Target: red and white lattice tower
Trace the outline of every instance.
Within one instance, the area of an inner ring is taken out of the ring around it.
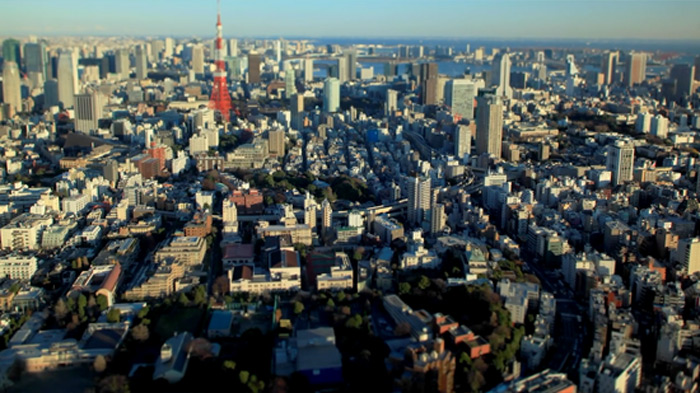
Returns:
[[[222,47],[222,27],[220,15],[220,9],[219,2],[217,2],[218,7],[217,12],[217,32],[215,44],[215,60],[216,70],[214,74],[214,81],[211,95],[209,103],[209,107],[220,112],[223,119],[228,122],[230,117],[230,113],[232,106],[227,83],[227,75],[224,61]]]

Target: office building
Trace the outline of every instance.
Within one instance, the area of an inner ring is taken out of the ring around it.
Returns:
[[[631,52],[628,57],[626,64],[624,76],[624,84],[631,87],[631,86],[642,83],[646,77],[646,65],[647,59],[645,53]]]
[[[40,74],[42,83],[47,80],[48,71],[47,66],[48,65],[46,47],[42,41],[38,43],[29,43],[25,44],[24,51],[26,69],[28,74],[33,73]]]
[[[2,50],[3,48],[3,62],[13,62],[20,65],[22,61],[21,54],[20,42],[18,40],[9,38],[3,41]]]
[[[683,273],[690,275],[700,271],[700,238],[688,238],[678,241],[678,247],[675,252],[675,261],[683,267]]]
[[[667,138],[668,130],[668,125],[669,123],[668,119],[660,115],[656,115],[650,119],[649,129],[651,134],[663,139]]]
[[[603,56],[601,68],[604,76],[604,83],[611,86],[615,81],[615,73],[617,68],[617,64],[619,60],[619,52],[613,51],[615,52],[608,52]]]
[[[254,53],[252,52],[248,54],[248,83],[252,84],[261,82],[261,63],[262,59],[260,54]]]
[[[82,94],[76,94],[75,99],[75,131],[76,131],[88,134],[98,129],[98,121],[102,116],[104,101],[103,97],[99,92],[92,90]]]
[[[285,99],[291,99],[296,93],[295,76],[295,71],[289,67],[285,72]]]
[[[420,226],[424,220],[429,219],[428,214],[430,210],[431,202],[431,197],[430,193],[431,189],[431,181],[429,177],[413,177],[408,179],[407,183],[408,197],[408,203],[407,222],[416,226]]]
[[[59,90],[58,83],[56,79],[48,79],[44,84],[44,108],[49,108],[52,106],[59,106]]]
[[[0,240],[3,249],[18,250],[36,250],[40,248],[40,243],[41,235],[46,228],[50,227],[53,223],[51,216],[45,215],[39,215],[24,213],[14,218],[6,225],[0,229]]]
[[[304,81],[306,82],[310,82],[312,81],[314,77],[313,76],[314,60],[310,58],[305,58],[303,61],[304,77]]]
[[[494,57],[492,64],[491,85],[496,87],[496,95],[499,97],[513,98],[513,91],[510,85],[511,63],[509,53],[500,53]]]
[[[135,58],[136,62],[136,79],[142,80],[147,78],[148,68],[148,62],[147,55],[146,51],[142,45],[136,48]]]
[[[201,78],[204,74],[204,48],[202,44],[197,44],[192,47],[192,52],[191,69],[195,74],[197,78]]]
[[[285,153],[285,133],[283,129],[278,130],[272,130],[268,132],[269,150],[269,154],[273,157],[284,157]]]
[[[351,81],[357,79],[357,55],[356,51],[353,49],[344,54],[347,75],[345,79]]]
[[[325,112],[332,113],[338,112],[340,109],[340,83],[338,79],[334,78],[327,78],[324,83],[323,98],[323,109]]]
[[[303,94],[298,93],[292,96],[290,104],[291,114],[291,125],[294,130],[300,130],[303,126],[304,98]]]
[[[3,67],[3,102],[10,105],[15,112],[22,112],[21,84],[20,79],[20,74],[18,66],[14,61],[5,61]]]
[[[166,37],[164,41],[164,50],[163,52],[164,58],[170,58],[173,56],[174,52],[174,42],[172,38],[168,37]]]
[[[386,94],[385,113],[388,116],[392,114],[398,109],[397,105],[398,93],[397,91],[392,89],[388,89]]]
[[[470,127],[465,125],[458,124],[455,129],[454,143],[455,147],[455,155],[457,159],[462,160],[468,158],[471,150],[471,132]]]
[[[676,64],[671,68],[670,75],[671,79],[675,80],[675,100],[680,100],[685,97],[690,96],[693,92],[693,87],[695,80],[696,67],[686,64]]]
[[[130,65],[129,52],[127,49],[121,48],[116,51],[115,56],[115,73],[117,74],[118,78],[122,80],[130,78]]]
[[[622,184],[633,179],[634,158],[634,145],[621,141],[617,141],[616,143],[608,148],[607,169],[612,172],[612,185],[615,186]]]
[[[24,280],[30,280],[38,268],[38,259],[34,256],[27,256],[12,254],[11,254],[0,257],[0,278],[6,278]]]
[[[497,96],[489,95],[477,98],[478,107],[477,111],[476,152],[479,155],[486,153],[497,158],[501,157],[502,142],[503,114],[503,106],[500,100]]]
[[[74,96],[77,91],[76,85],[78,81],[74,79],[77,73],[77,65],[71,52],[61,52],[58,59],[58,99],[63,108],[69,108],[74,106]]]
[[[445,103],[451,110],[452,114],[462,119],[474,119],[474,100],[477,94],[477,87],[473,81],[464,79],[454,79],[447,82],[445,88]]]
[[[421,103],[424,105],[437,105],[438,64],[436,63],[424,63],[420,65],[420,74],[421,96]]]
[[[434,203],[430,212],[431,218],[430,232],[434,237],[441,232],[445,226],[446,220],[445,208],[443,204],[439,203]]]
[[[238,56],[239,52],[238,47],[238,40],[234,38],[228,40],[228,55],[231,56]]]

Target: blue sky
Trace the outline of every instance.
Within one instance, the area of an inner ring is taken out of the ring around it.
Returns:
[[[222,0],[222,16],[225,36],[246,37],[411,37],[502,38],[671,39],[700,40],[700,1],[695,0],[313,0]],[[0,6],[3,15],[0,35],[88,35],[213,36],[217,2],[209,0],[3,0]]]

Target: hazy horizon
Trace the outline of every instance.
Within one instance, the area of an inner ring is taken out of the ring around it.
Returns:
[[[252,2],[223,0],[221,7],[224,36],[233,37],[363,38],[412,39],[432,39],[583,40],[615,40],[700,41],[700,26],[695,19],[700,13],[700,2],[679,0],[646,0],[638,1],[616,0],[538,0],[526,1],[504,0],[480,1],[435,0],[430,2],[415,0],[383,0],[379,2],[364,0],[323,2],[319,0],[311,0],[298,3],[279,0],[268,0]],[[2,5],[6,23],[0,33],[4,36],[51,36],[212,37],[215,31],[216,1],[154,0],[139,2],[135,0],[82,2],[77,0],[26,0],[9,2]]]

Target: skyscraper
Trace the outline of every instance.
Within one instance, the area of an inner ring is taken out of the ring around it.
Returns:
[[[204,48],[202,44],[198,44],[192,47],[192,69],[198,79],[204,76]]]
[[[626,64],[624,78],[624,84],[631,87],[631,86],[642,83],[646,77],[646,65],[647,59],[645,53],[631,52],[628,57]]]
[[[322,231],[325,235],[332,227],[332,206],[328,199],[324,199],[321,205],[321,215],[322,217],[321,226]]]
[[[121,48],[116,51],[115,56],[115,73],[118,75],[119,79],[128,79],[130,75],[130,66],[129,53],[127,49]]]
[[[622,141],[618,141],[613,145],[608,147],[607,167],[612,173],[612,185],[616,186],[625,182],[632,180],[633,176],[634,158],[634,145]]]
[[[166,37],[164,41],[164,58],[170,58],[173,56],[174,52],[174,42],[172,38],[168,37]]]
[[[502,140],[503,116],[503,106],[499,97],[491,95],[482,96],[477,98],[477,112],[476,153],[480,155],[484,153],[495,156],[497,158],[501,158]]]
[[[136,79],[140,80],[147,79],[148,65],[147,55],[145,49],[141,46],[137,46],[135,55],[136,65]]]
[[[275,59],[278,64],[281,62],[282,55],[281,42],[280,40],[276,40],[275,43]]]
[[[437,105],[437,93],[438,71],[438,67],[437,63],[424,63],[420,65],[421,102],[424,105]]]
[[[683,267],[685,274],[690,275],[700,271],[700,238],[687,238],[679,241],[676,253],[676,262],[680,263]]]
[[[385,110],[385,115],[389,115],[392,114],[398,109],[397,102],[398,95],[398,91],[391,89],[387,89],[386,97]]]
[[[500,53],[494,57],[492,64],[491,84],[496,86],[496,95],[500,97],[512,98],[513,93],[512,88],[510,85],[510,81],[511,63],[509,53]]]
[[[29,43],[25,44],[24,51],[25,61],[27,73],[36,73],[41,75],[41,82],[46,81],[48,75],[46,45],[42,42],[37,43]]]
[[[268,135],[269,148],[268,150],[270,155],[274,157],[284,157],[285,153],[285,134],[284,130],[280,129],[281,130],[269,130]]]
[[[619,52],[614,51],[612,52],[607,52],[603,57],[601,68],[604,75],[604,83],[608,85],[613,84],[618,60],[619,60]]]
[[[310,58],[306,58],[303,60],[304,68],[304,80],[305,82],[309,82],[313,80],[313,76],[314,60]]]
[[[58,99],[64,109],[67,108],[73,107],[74,103],[74,96],[76,92],[76,81],[74,81],[76,65],[73,61],[73,57],[72,53],[63,51],[59,54],[58,65]]]
[[[347,76],[346,80],[350,80],[351,81],[357,78],[356,66],[357,62],[357,54],[355,50],[351,48],[345,55],[346,62],[347,68]]]
[[[290,101],[291,117],[291,125],[294,130],[299,130],[303,127],[302,120],[303,122],[304,103],[304,99],[303,94],[296,93],[298,94],[293,95]]]
[[[695,79],[696,68],[694,66],[686,64],[676,64],[671,68],[670,77],[676,81],[675,99],[679,100],[692,94],[693,92],[693,86]]]
[[[296,93],[295,76],[295,71],[290,68],[285,71],[285,98],[290,99]]]
[[[12,109],[16,112],[22,112],[21,84],[20,83],[20,75],[18,65],[12,61],[5,61],[3,68],[3,102],[11,105]]]
[[[44,84],[44,108],[48,108],[52,106],[56,106],[59,105],[59,92],[58,83],[56,79],[48,79]]]
[[[431,203],[431,181],[429,177],[413,177],[408,179],[407,189],[408,191],[408,201],[407,222],[416,226],[420,226],[423,221],[428,218],[427,215],[430,209]]]
[[[238,40],[234,38],[230,39],[229,38],[228,52],[229,56],[238,56],[239,51],[238,50]]]
[[[3,41],[2,50],[3,48],[3,59],[6,63],[7,61],[13,62],[18,65],[21,64],[21,54],[20,43],[18,40],[9,38]]]
[[[340,82],[335,78],[327,78],[324,83],[324,87],[323,106],[324,111],[330,113],[338,112],[340,108]]]
[[[252,52],[248,54],[248,83],[261,83],[261,55],[256,53]]]
[[[344,56],[337,59],[337,67],[335,76],[341,84],[347,81],[349,73],[348,70],[348,57]]]
[[[453,115],[457,115],[462,118],[470,120],[474,118],[474,99],[477,94],[477,88],[473,81],[464,79],[455,79],[447,81],[445,88],[445,104],[450,107]]]
[[[471,148],[471,131],[469,127],[465,125],[460,124],[456,126],[455,133],[454,141],[455,149],[455,155],[459,160],[463,160],[469,156]]]
[[[445,215],[445,208],[443,204],[439,203],[435,203],[432,207],[430,214],[431,218],[430,229],[431,234],[434,236],[440,232],[441,232],[445,225],[446,218]]]
[[[103,109],[103,97],[96,91],[92,90],[82,94],[75,94],[75,130],[86,134],[90,134],[93,131],[98,129],[98,120],[101,118]]]

